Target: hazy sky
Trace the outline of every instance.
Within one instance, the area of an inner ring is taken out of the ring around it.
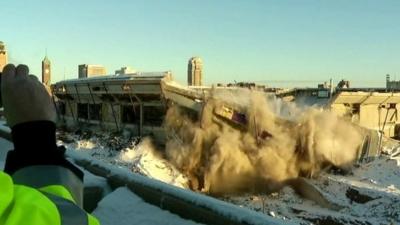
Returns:
[[[386,73],[390,74],[400,80],[400,0],[291,0],[257,0],[161,0],[155,1],[113,0],[70,0],[66,1],[44,0],[3,0],[0,4],[2,17],[0,21],[0,39],[6,43],[10,62],[28,64],[34,74],[41,75],[41,61],[44,57],[46,47],[53,66],[53,81],[77,77],[78,64],[104,64],[110,74],[119,68],[128,65],[140,71],[162,71],[171,70],[177,80],[186,83],[187,60],[192,56],[200,56],[204,62],[204,80],[207,84],[219,82],[248,81],[263,81],[280,85],[315,85],[320,81],[347,78],[356,86],[383,86]]]

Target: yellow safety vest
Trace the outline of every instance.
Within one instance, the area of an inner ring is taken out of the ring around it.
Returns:
[[[70,191],[60,183],[37,187],[29,185],[17,184],[13,181],[14,175],[13,178],[0,170],[0,225],[82,225],[99,225],[98,220],[80,208]]]

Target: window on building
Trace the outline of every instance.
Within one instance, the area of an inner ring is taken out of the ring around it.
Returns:
[[[86,104],[78,103],[77,106],[78,114],[78,118],[84,119],[88,119],[88,104]]]
[[[164,107],[160,106],[145,106],[147,107],[143,107],[144,122],[142,123],[150,125],[159,126],[162,124],[164,118],[165,112],[165,111]]]
[[[66,115],[66,106],[64,102],[58,102],[57,107],[58,105],[58,110],[61,116],[62,115]]]
[[[360,104],[358,103],[354,103],[356,104],[352,104],[352,114],[354,115],[358,115],[360,112]]]
[[[131,124],[140,122],[139,121],[139,114],[140,110],[139,106],[135,106],[135,108],[134,109],[132,105],[123,105],[121,106],[122,112],[122,119],[121,117],[122,123],[126,123]]]
[[[89,104],[89,119],[92,120],[96,120],[100,121],[101,119],[101,111],[102,105],[100,104]]]

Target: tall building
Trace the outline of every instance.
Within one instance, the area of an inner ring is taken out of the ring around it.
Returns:
[[[400,90],[400,81],[393,80],[393,82],[390,78],[390,76],[388,73],[386,76],[386,89],[391,90],[391,91],[396,90],[396,91]]]
[[[46,86],[50,86],[51,82],[51,63],[46,54],[45,58],[42,61],[42,83]]]
[[[104,66],[100,65],[93,65],[83,64],[78,66],[79,72],[79,78],[87,78],[91,77],[96,76],[106,75],[106,70]]]
[[[203,64],[202,60],[198,57],[193,57],[189,59],[188,66],[188,85],[191,86],[201,86],[202,84],[202,74]]]
[[[4,66],[8,63],[7,56],[7,52],[5,46],[5,45],[1,40],[0,42],[0,72],[2,72]]]

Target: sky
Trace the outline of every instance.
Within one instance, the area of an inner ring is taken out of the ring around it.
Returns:
[[[6,45],[9,55],[9,62],[17,64],[27,64],[35,75],[41,75],[41,61],[47,54],[52,63],[52,82],[68,79],[77,78],[79,64],[100,64],[105,66],[110,74],[121,67],[130,66],[141,72],[160,71],[171,71],[177,81],[186,84],[187,65],[189,57],[200,56],[204,62],[203,79],[205,84],[237,82],[241,81],[262,83],[272,86],[314,86],[331,78],[336,82],[342,79],[350,80],[352,86],[384,86],[386,74],[391,74],[392,79],[400,79],[400,0],[222,0],[160,0],[156,1],[116,0],[70,0],[66,1],[42,0],[2,0],[0,4],[3,17],[0,21],[0,38]]]

